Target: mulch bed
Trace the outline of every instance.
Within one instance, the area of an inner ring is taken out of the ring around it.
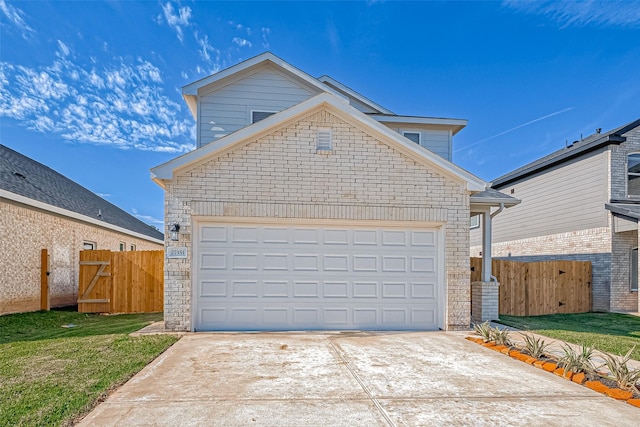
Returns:
[[[563,368],[558,366],[557,359],[546,355],[538,359],[531,356],[521,349],[513,346],[496,345],[495,342],[485,342],[482,338],[470,337],[466,337],[467,340],[478,343],[483,346],[499,352],[548,372],[559,376],[584,386],[618,400],[625,401],[629,404],[634,406],[640,408],[640,389],[637,384],[632,390],[624,390],[618,387],[617,382],[603,375],[589,374],[583,372],[575,373],[569,371],[565,372]]]

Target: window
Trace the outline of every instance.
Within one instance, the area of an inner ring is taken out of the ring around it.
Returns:
[[[420,144],[420,133],[418,132],[403,132],[403,136],[408,139],[417,144]]]
[[[634,248],[631,252],[630,273],[630,290],[634,292],[638,292],[638,248]]]
[[[251,111],[251,123],[255,123],[264,119],[276,113],[272,111]]]
[[[480,228],[480,215],[475,215],[470,217],[470,229]]]
[[[85,241],[83,243],[83,250],[95,250],[97,246],[95,242]]]
[[[318,129],[317,140],[317,151],[332,151],[332,133],[331,129]]]
[[[124,242],[120,242],[119,245],[119,251],[125,251],[125,248],[126,246]]]
[[[130,247],[130,251],[134,251],[136,250],[136,246],[135,244],[131,244]]]
[[[628,155],[628,171],[627,194],[629,196],[640,196],[640,153],[633,153]]]

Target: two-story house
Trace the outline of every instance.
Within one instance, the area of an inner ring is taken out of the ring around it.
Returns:
[[[482,210],[516,201],[487,188],[486,183],[451,162],[452,137],[466,125],[466,120],[397,115],[329,77],[314,78],[272,54],[265,53],[183,87],[183,95],[197,123],[197,149],[152,169],[153,179],[165,189],[165,221],[173,232],[168,234],[165,286],[165,328],[175,330],[443,329],[468,328],[470,323],[469,222],[472,205]]]
[[[592,291],[593,311],[638,311],[638,221],[640,217],[640,119],[605,133],[598,130],[592,135],[496,179],[492,184],[492,188],[521,199],[522,203],[498,216],[493,222],[492,256],[505,257],[518,261],[536,261],[552,259],[583,260],[592,262]],[[472,256],[480,253],[480,229],[471,232]]]

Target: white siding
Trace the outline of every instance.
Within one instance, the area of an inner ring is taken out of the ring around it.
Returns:
[[[225,135],[251,124],[251,111],[254,110],[278,112],[308,99],[314,95],[310,90],[272,70],[262,70],[211,92],[200,96],[199,103],[199,112],[198,147]]]
[[[586,155],[562,166],[499,189],[503,193],[511,195],[522,200],[521,204],[507,209],[493,219],[492,243],[498,243],[608,226],[608,216],[604,205],[608,200],[608,152],[604,151]],[[471,230],[471,246],[481,245],[481,230]]]

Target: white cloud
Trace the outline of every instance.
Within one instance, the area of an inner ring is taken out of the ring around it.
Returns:
[[[586,0],[564,1],[557,1],[505,0],[502,4],[506,7],[524,13],[528,13],[545,16],[559,24],[563,28],[575,26],[580,27],[586,26],[636,28],[640,27],[640,0],[616,1]]]
[[[22,32],[23,39],[28,37],[29,33],[34,33],[34,30],[25,22],[24,17],[24,12],[10,4],[7,4],[5,0],[0,0],[0,11],[7,19],[11,23],[19,30]]]
[[[232,40],[233,43],[240,47],[252,47],[252,43],[248,40],[238,37],[234,37]]]
[[[183,27],[187,27],[190,25],[191,13],[191,9],[188,7],[178,7],[177,14],[173,6],[170,1],[165,4],[162,7],[165,19],[167,23],[176,33],[179,40],[182,41],[184,37],[183,32]]]
[[[14,119],[21,125],[38,132],[59,134],[63,139],[74,142],[111,145],[123,149],[133,149],[174,153],[186,152],[194,149],[194,125],[188,115],[181,116],[181,106],[163,94],[162,75],[159,69],[148,61],[138,57],[134,62],[119,58],[99,68],[89,60],[90,68],[68,60],[74,53],[62,42],[58,42],[59,53],[50,65],[31,68],[0,61],[0,116]]]
[[[152,216],[148,215],[140,214],[137,209],[133,208],[132,211],[132,215],[141,220],[149,224],[158,224],[162,226],[164,226],[164,220],[158,219]]]
[[[58,40],[59,51],[58,52],[62,54],[64,57],[69,56],[70,52],[70,49],[60,40]]]
[[[269,44],[268,37],[269,37],[271,32],[270,28],[264,27],[262,29],[261,27],[262,46],[266,49],[270,47],[270,42]]]

